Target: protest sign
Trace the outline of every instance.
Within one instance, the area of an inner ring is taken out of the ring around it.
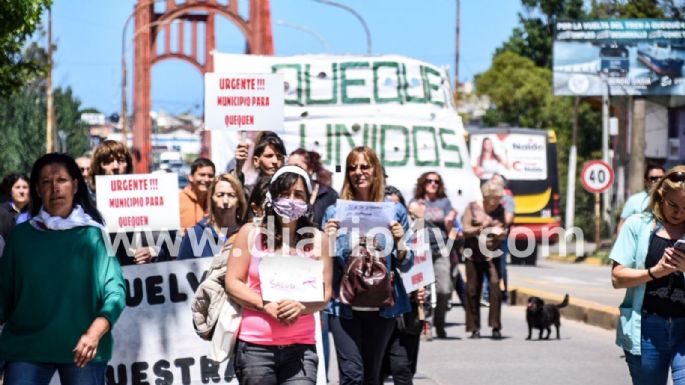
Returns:
[[[144,230],[150,230],[154,231],[176,229],[180,227],[178,176],[172,173],[166,174],[97,175],[96,177],[97,201],[97,206],[105,221],[108,232]]]
[[[194,294],[212,261],[212,257],[122,267],[127,289],[126,308],[113,328],[114,349],[106,371],[106,383],[120,385],[156,384],[160,385],[183,384],[198,385],[211,384],[238,384],[233,368],[233,360],[218,364],[209,360],[210,342],[202,339],[195,333],[190,305]],[[319,355],[318,384],[325,384],[320,328],[317,314],[315,317],[315,333]],[[50,385],[59,385],[59,378],[55,373]]]
[[[246,131],[279,131],[283,127],[284,115],[284,84],[282,75],[267,73],[253,74],[221,73],[206,73],[205,78],[205,128],[213,130]]]
[[[303,257],[282,255],[262,258],[259,267],[259,272],[261,284],[262,298],[266,301],[279,301],[285,299],[290,299],[302,302],[321,302],[324,298],[323,273],[323,261]]]
[[[413,265],[408,271],[401,274],[404,286],[407,292],[410,293],[435,282],[435,276],[432,258],[428,244],[428,240],[427,235],[424,231],[420,231],[414,241],[415,251]]]
[[[353,201],[338,199],[336,205],[336,216],[340,221],[340,228],[346,228],[348,234],[352,233],[353,229],[361,234],[368,235],[371,230],[379,231],[381,229],[388,229],[390,224],[394,219],[394,202],[373,202]]]

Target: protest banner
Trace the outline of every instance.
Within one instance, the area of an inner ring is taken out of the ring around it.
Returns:
[[[345,174],[345,158],[352,148],[363,145],[371,147],[377,154],[388,176],[385,184],[397,187],[406,198],[411,197],[417,180],[422,173],[429,171],[441,173],[446,186],[454,186],[445,191],[455,208],[461,212],[467,203],[479,199],[479,183],[472,171],[461,120],[454,107],[449,78],[443,68],[421,61],[397,55],[367,56],[341,55],[302,55],[286,57],[228,54],[217,52],[213,55],[215,71],[239,73],[275,73],[283,75],[285,92],[284,122],[271,128],[284,128],[279,134],[284,141],[287,152],[300,148],[319,153],[324,166],[333,173],[333,187],[340,192]],[[225,169],[233,157],[233,150],[243,139],[238,133],[214,128],[210,126],[211,157],[218,169]],[[246,162],[243,171],[247,180],[254,182],[256,170],[250,170],[252,162]]]
[[[261,283],[262,298],[266,301],[279,301],[285,299],[290,299],[302,302],[321,302],[324,298],[323,269],[323,261],[304,257],[280,255],[262,258],[259,265],[259,272]]]
[[[97,206],[106,223],[107,231],[113,233],[119,231],[151,230],[155,231],[175,229],[180,228],[178,176],[172,173],[167,174],[96,175],[97,201]]]
[[[258,131],[262,130],[279,131],[283,125],[284,91],[283,77],[277,74],[265,73],[258,74],[218,73],[206,73],[205,78],[205,128],[213,130],[246,131]]]
[[[194,294],[212,261],[212,257],[122,267],[127,289],[126,308],[113,328],[114,349],[106,371],[106,383],[112,385],[131,385],[154,384],[161,385],[182,384],[198,385],[203,384],[238,384],[233,368],[233,360],[218,364],[209,360],[210,342],[202,339],[195,333],[190,306]],[[322,352],[320,326],[316,315],[316,327],[317,351]],[[319,357],[319,384],[325,384],[325,375],[323,371],[323,356]],[[59,385],[59,378],[55,373],[51,385]]]

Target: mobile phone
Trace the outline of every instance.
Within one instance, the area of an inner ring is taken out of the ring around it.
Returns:
[[[673,247],[680,251],[685,252],[685,241],[684,239],[680,239],[678,240],[677,240]]]

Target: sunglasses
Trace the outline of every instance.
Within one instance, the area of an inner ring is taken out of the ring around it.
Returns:
[[[371,165],[367,164],[361,164],[357,165],[351,165],[347,167],[348,172],[353,172],[357,170],[358,168],[362,171],[367,171],[371,169]]]
[[[85,171],[89,171],[90,169],[91,168],[83,167],[79,167],[80,171],[84,172]]]
[[[647,179],[648,181],[653,183],[659,181],[657,180],[661,179],[661,176],[651,176],[647,177]]]
[[[685,182],[685,172],[674,172],[666,176],[667,179],[673,182]]]
[[[439,185],[441,183],[440,179],[426,179],[425,182],[425,184],[435,184]]]

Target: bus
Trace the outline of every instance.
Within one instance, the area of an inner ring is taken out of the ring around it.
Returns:
[[[511,259],[511,263],[535,265],[541,250],[540,243],[547,240],[557,242],[561,227],[559,181],[557,161],[556,135],[553,130],[518,128],[483,128],[470,131],[468,135],[469,150],[471,157],[471,164],[475,174],[483,183],[496,173],[506,177],[507,187],[513,195],[515,203],[515,213],[514,224],[511,230],[511,235],[515,240],[516,249],[520,251],[526,250],[530,252]],[[535,245],[529,245],[532,232]]]

